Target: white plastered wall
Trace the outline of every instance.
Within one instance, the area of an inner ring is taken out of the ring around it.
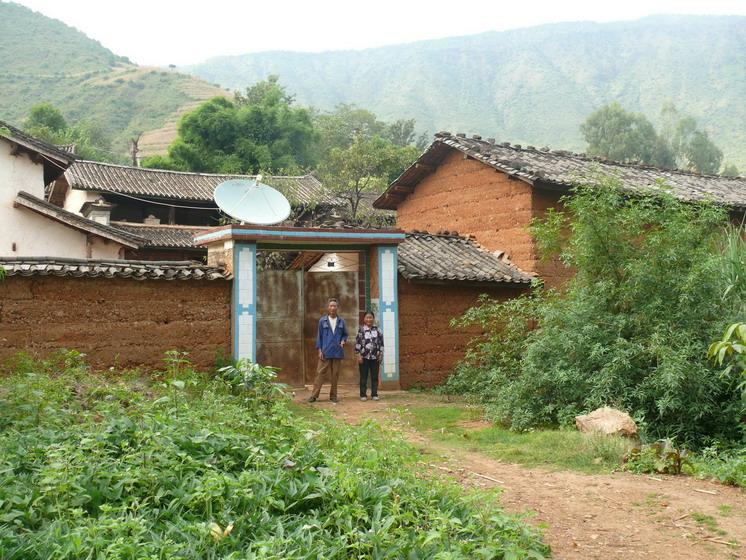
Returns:
[[[70,188],[68,191],[63,204],[64,209],[77,214],[81,214],[81,209],[85,202],[94,202],[101,196],[98,192],[79,190]]]
[[[42,256],[76,258],[86,258],[88,253],[87,234],[40,215],[28,209],[14,207],[14,199],[19,191],[25,191],[39,198],[44,198],[44,190],[43,165],[33,163],[27,153],[12,155],[10,143],[0,137],[0,257],[38,257]],[[92,239],[93,258],[117,258],[121,246],[113,241],[106,244],[100,239]]]

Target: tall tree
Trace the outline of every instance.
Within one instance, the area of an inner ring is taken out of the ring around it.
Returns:
[[[726,163],[723,168],[722,173],[723,176],[733,177],[737,177],[740,173],[738,168],[735,164],[731,163]]]
[[[346,147],[336,147],[331,149],[328,157],[321,170],[325,185],[338,195],[349,202],[350,216],[353,220],[358,218],[360,202],[366,195],[378,193],[410,163],[418,156],[418,149],[413,146],[402,147],[394,145],[391,141],[377,135],[367,138],[360,134],[354,137],[352,142]]]
[[[38,135],[39,133],[54,134],[62,133],[68,129],[68,124],[61,111],[50,103],[45,102],[34,105],[30,110],[27,119],[25,120],[24,127],[33,134]]]
[[[675,166],[673,154],[665,142],[659,137],[650,121],[644,115],[627,112],[619,103],[614,102],[599,109],[591,114],[581,126],[581,130],[588,144],[587,152],[591,155],[604,157],[615,161],[628,162],[641,162],[668,168]]]
[[[111,140],[101,127],[88,121],[82,121],[70,126],[59,109],[50,103],[40,103],[32,107],[24,123],[25,131],[36,137],[51,143],[61,145],[75,145],[75,154],[81,158],[98,161],[117,162],[121,159],[111,152]]]
[[[275,75],[248,88],[245,94],[237,94],[234,102],[220,96],[204,103],[183,117],[179,124],[177,138],[169,148],[168,160],[147,158],[142,165],[149,167],[158,165],[185,170],[204,172],[237,173],[256,173],[260,171],[297,172],[311,168],[316,162],[314,148],[319,136],[315,131],[309,109],[293,106],[293,99],[279,84]]]
[[[681,169],[700,173],[713,174],[718,172],[723,158],[722,152],[709,137],[706,131],[700,129],[695,119],[681,114],[672,102],[667,102],[661,110],[662,130],[661,135],[670,145],[676,160],[676,166]]]

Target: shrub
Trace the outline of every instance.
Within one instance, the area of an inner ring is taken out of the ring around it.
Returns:
[[[716,448],[709,448],[692,457],[690,464],[686,467],[687,472],[699,478],[711,478],[725,484],[746,488],[746,449],[742,448],[736,450],[720,451]]]
[[[575,187],[573,195],[563,199],[564,211],[551,211],[545,220],[536,222],[531,229],[545,252],[557,255],[577,272],[561,296],[539,298],[524,310],[528,298],[505,304],[482,302],[495,326],[488,330],[488,341],[478,340],[448,387],[476,394],[487,402],[494,418],[519,430],[541,425],[571,424],[576,415],[607,404],[627,411],[638,421],[649,439],[673,437],[685,444],[702,445],[714,440],[731,441],[739,439],[743,408],[734,379],[722,378],[706,358],[708,344],[738,313],[742,294],[722,297],[733,278],[724,272],[723,229],[729,224],[726,210],[707,203],[684,203],[662,190],[659,196],[636,197],[622,190],[615,178],[601,177]],[[500,330],[511,313],[535,318],[539,327],[518,340],[510,328]],[[473,380],[482,372],[482,386]],[[480,311],[467,312],[465,319]]]

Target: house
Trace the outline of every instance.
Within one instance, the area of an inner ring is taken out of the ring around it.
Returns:
[[[663,181],[673,194],[685,200],[709,200],[729,206],[735,214],[742,216],[746,210],[746,178],[699,175],[681,171],[665,170],[649,166],[617,163],[566,151],[554,151],[496,142],[492,139],[441,132],[419,158],[396,179],[374,203],[375,208],[396,211],[398,226],[405,230],[452,230],[471,236],[489,251],[502,251],[522,270],[537,275],[549,285],[560,285],[571,273],[559,263],[542,261],[536,243],[528,229],[532,219],[543,217],[548,208],[558,208],[560,198],[569,192],[578,179],[599,174],[617,175],[623,187],[631,192],[659,192]]]
[[[126,251],[126,257],[132,259],[170,260],[203,259],[206,252],[192,243],[192,239],[199,231],[227,222],[227,217],[216,207],[213,197],[215,186],[229,179],[255,179],[257,176],[198,173],[151,169],[81,160],[77,160],[51,183],[48,189],[48,201],[71,212],[94,217],[129,234],[141,236],[147,240],[140,248]],[[347,203],[324,188],[320,181],[312,174],[293,176],[267,176],[262,181],[281,191],[290,201],[293,208],[292,223],[299,226],[339,220],[345,212]],[[373,199],[366,201],[369,208]]]
[[[114,228],[106,224],[69,211],[49,203],[45,198],[45,185],[55,181],[74,161],[74,156],[68,152],[26,134],[9,124],[0,122],[0,229],[0,257],[30,257],[37,256],[71,258],[101,258],[114,259],[123,257],[126,250],[137,250],[145,240],[136,234]]]

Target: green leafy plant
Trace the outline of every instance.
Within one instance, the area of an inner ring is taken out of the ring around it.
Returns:
[[[678,475],[682,473],[685,465],[690,465],[689,452],[675,446],[672,440],[659,440],[657,442],[632,449],[625,457],[625,469],[637,473],[653,473]]]
[[[185,373],[187,369],[192,369],[192,365],[190,361],[188,352],[175,350],[170,350],[165,352],[164,361],[166,365],[166,375],[169,377],[176,377],[181,376]]]
[[[708,357],[712,360],[719,366],[726,366],[721,375],[727,376],[734,372],[742,378],[738,385],[744,398],[746,400],[746,323],[734,323],[727,328],[721,340],[711,344],[708,350]]]
[[[294,415],[283,400],[275,399],[273,407],[256,407],[256,400],[247,398],[244,386],[260,387],[272,377],[265,368],[242,366],[226,374],[237,383],[187,374],[164,383],[123,371],[102,378],[83,366],[49,372],[55,365],[23,359],[31,373],[17,371],[4,379],[0,400],[0,557],[11,560],[106,558],[116,560],[139,558],[323,558],[333,560],[353,558],[399,559],[404,558],[546,558],[548,549],[525,522],[501,511],[491,495],[467,493],[417,466],[418,452],[383,427],[370,423],[355,427],[327,420],[313,424]],[[173,402],[169,393],[188,389],[194,380],[197,385],[188,398]],[[44,408],[44,422],[36,422],[28,410]]]
[[[233,390],[266,401],[274,399],[285,399],[287,386],[277,382],[278,369],[270,366],[263,366],[246,359],[240,359],[236,363],[219,368],[218,373],[219,377],[228,383]]]

